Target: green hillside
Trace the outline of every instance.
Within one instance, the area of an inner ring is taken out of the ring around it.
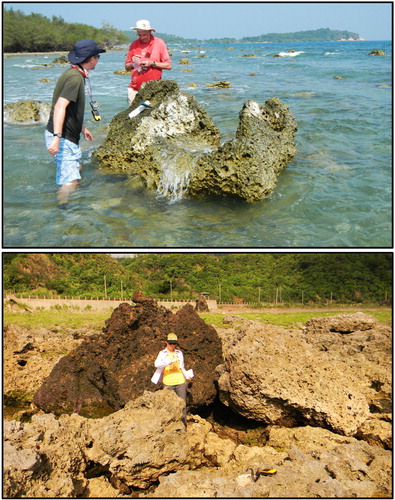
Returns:
[[[144,254],[134,258],[115,259],[108,254],[63,253],[49,254],[5,254],[3,256],[4,268],[4,292],[8,292],[75,297],[109,297],[118,298],[122,295],[129,298],[138,288],[145,294],[158,298],[188,299],[196,297],[200,292],[208,292],[211,297],[224,302],[242,301],[247,302],[306,303],[323,304],[329,301],[344,303],[380,303],[391,300],[392,286],[392,253],[270,254]]]

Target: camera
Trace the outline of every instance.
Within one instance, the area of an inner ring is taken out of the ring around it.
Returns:
[[[99,105],[97,101],[95,100],[94,100],[90,102],[91,110],[92,115],[95,121],[100,121],[101,119],[100,112],[99,114],[98,108],[99,110]]]

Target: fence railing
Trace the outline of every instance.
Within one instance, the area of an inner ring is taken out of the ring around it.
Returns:
[[[96,301],[119,302],[133,302],[132,297],[119,297],[121,298],[105,297],[77,296],[61,296],[63,297],[43,294],[33,295],[25,293],[17,293],[13,294],[4,294],[4,300],[10,299],[27,300],[46,300],[67,301],[73,300],[74,301]],[[151,297],[158,302],[165,303],[183,304],[190,303],[196,304],[196,297],[183,299],[179,298],[176,299]],[[228,302],[218,301],[215,299],[207,299],[208,304],[214,304],[224,306],[252,306],[258,304],[255,302]],[[271,305],[271,303],[266,303],[262,302],[261,305]]]
[[[85,296],[81,297],[77,296],[61,296],[63,297],[48,295],[33,295],[21,293],[14,294],[8,294],[3,296],[4,301],[5,300],[13,298],[33,300],[37,299],[38,300],[90,300],[111,301],[119,302],[122,301],[128,301],[133,302],[133,297],[121,297],[117,298],[111,297],[99,297]],[[195,302],[197,298],[183,299],[171,299],[151,297],[155,300],[162,302]]]

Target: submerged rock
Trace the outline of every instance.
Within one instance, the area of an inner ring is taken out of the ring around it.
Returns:
[[[105,334],[93,335],[59,361],[34,395],[34,402],[40,409],[57,414],[76,412],[84,416],[97,417],[109,414],[120,409],[129,401],[143,394],[146,389],[153,390],[157,388],[150,380],[155,370],[154,362],[160,350],[164,348],[163,342],[170,331],[174,331],[178,335],[180,347],[184,354],[187,369],[192,368],[195,373],[191,395],[190,407],[194,408],[207,405],[213,402],[216,394],[214,367],[222,362],[221,342],[214,328],[206,324],[198,315],[192,305],[188,304],[174,314],[164,307],[158,306],[155,300],[137,293],[133,297],[136,306],[124,303],[115,309],[110,319],[106,321]]]
[[[387,54],[383,51],[379,49],[376,49],[374,50],[369,53],[369,55],[380,56],[387,56]]]
[[[220,146],[220,133],[207,113],[191,94],[180,91],[175,81],[152,81],[142,86],[131,108],[115,116],[110,124],[108,136],[95,155],[102,166],[118,171],[124,171],[142,178],[148,187],[165,196],[179,198],[185,195],[197,196],[216,195],[236,196],[251,202],[261,200],[274,189],[279,172],[295,155],[294,134],[297,128],[295,119],[287,107],[277,98],[272,98],[261,106],[253,101],[247,101],[240,113],[240,122],[235,139]],[[134,118],[129,118],[129,112],[137,107],[139,102],[150,100],[152,109],[148,108]]]
[[[51,104],[33,100],[28,100],[24,101],[19,101],[15,103],[11,103],[4,106],[4,122],[25,123],[37,123],[35,122],[45,123],[48,121],[51,107]]]

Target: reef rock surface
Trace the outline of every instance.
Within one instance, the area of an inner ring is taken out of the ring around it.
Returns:
[[[100,419],[88,419],[75,414],[62,416],[58,419],[52,414],[35,414],[30,422],[5,421],[4,427],[3,493],[5,497],[54,498],[66,497],[101,498],[127,496],[172,498],[261,497],[285,498],[306,497],[391,497],[391,451],[352,438],[341,438],[327,431],[323,437],[313,432],[313,440],[305,447],[309,428],[296,429],[283,441],[274,435],[275,446],[252,446],[238,445],[229,439],[221,439],[213,430],[211,424],[198,416],[188,416],[187,430],[181,421],[183,401],[171,391],[158,391],[153,393],[147,392],[118,411]],[[272,477],[252,477],[251,469],[255,472],[263,468],[276,468],[277,474]]]
[[[156,189],[158,193],[170,197],[188,195],[199,197],[209,195],[236,196],[250,202],[262,200],[274,189],[279,173],[295,154],[294,134],[297,129],[295,118],[287,107],[276,96],[260,106],[256,101],[247,101],[240,112],[240,120],[235,139],[220,146],[220,133],[205,109],[190,94],[180,91],[176,83],[172,81],[153,81],[143,84],[131,107],[115,116],[110,123],[108,136],[95,155],[102,166],[118,171],[125,171],[143,179],[148,188]],[[153,108],[147,108],[131,120],[127,115],[141,103],[148,100]]]
[[[4,122],[25,123],[45,123],[48,121],[51,107],[51,104],[33,100],[27,100],[25,101],[20,101],[13,103],[6,104],[4,107]]]
[[[76,412],[84,416],[96,417],[106,415],[120,409],[129,401],[143,394],[146,389],[154,391],[157,387],[150,381],[155,370],[154,362],[160,350],[164,348],[164,341],[168,333],[172,331],[178,335],[180,347],[184,354],[187,369],[192,368],[196,375],[193,381],[191,408],[209,404],[214,400],[216,394],[215,379],[215,367],[222,362],[221,342],[215,329],[204,322],[198,315],[192,305],[188,304],[174,314],[170,310],[158,305],[154,299],[136,293],[133,297],[134,306],[125,302],[115,309],[110,319],[106,321],[106,327],[103,334],[92,335],[55,365],[52,371],[34,395],[34,402],[40,409],[57,414]]]
[[[350,331],[350,318],[344,318],[344,326],[340,326],[341,318],[326,319],[322,322],[327,325],[336,325],[336,332],[330,331],[330,327],[322,333],[315,328],[307,327],[303,330],[292,330],[240,319],[241,326],[231,332],[227,329],[222,336],[225,363],[218,367],[220,400],[245,417],[284,427],[307,425],[324,428],[345,436],[358,436],[385,447],[392,448],[391,428],[392,385],[391,374],[391,332],[389,327],[365,329],[370,320],[359,315],[360,323],[364,328],[345,335],[338,331]],[[227,321],[234,322],[236,318],[232,317]]]

